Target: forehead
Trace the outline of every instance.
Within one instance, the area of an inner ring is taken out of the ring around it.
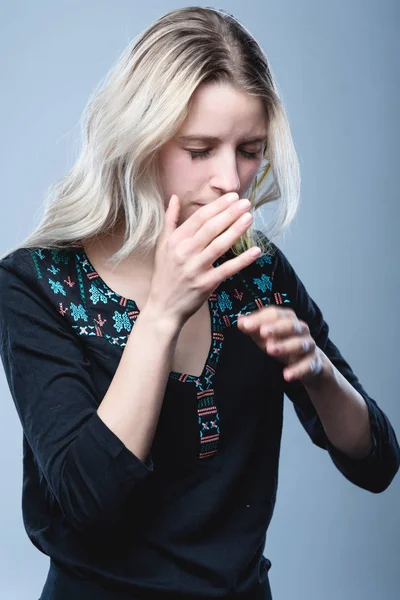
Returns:
[[[199,134],[224,138],[229,134],[250,137],[264,137],[267,133],[266,123],[267,117],[265,107],[261,98],[252,96],[227,84],[213,83],[207,83],[199,86],[193,94],[190,102],[188,115],[180,130],[180,136]]]

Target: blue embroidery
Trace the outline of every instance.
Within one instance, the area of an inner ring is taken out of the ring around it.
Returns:
[[[232,303],[228,295],[224,290],[221,294],[217,294],[218,303],[220,308],[223,313],[227,309],[231,309],[232,307]]]
[[[263,273],[260,278],[254,278],[253,281],[256,286],[263,292],[265,292],[268,288],[268,290],[272,290],[272,283],[270,277],[266,275]]]
[[[114,325],[115,328],[119,333],[122,329],[126,329],[130,333],[132,325],[126,312],[121,314],[117,311],[114,311],[113,319],[115,324]]]
[[[82,304],[76,305],[72,302],[70,304],[70,308],[71,314],[75,321],[77,321],[81,318],[82,319],[86,322],[88,320],[88,316]]]
[[[99,302],[101,301],[102,303],[107,304],[108,300],[106,296],[93,284],[91,284],[89,291],[90,295],[90,299],[93,303],[95,305]]]
[[[68,250],[54,250],[34,249],[30,253],[39,279],[48,284],[48,288],[55,297],[60,294],[66,298],[65,302],[54,301],[60,315],[70,321],[72,329],[80,336],[103,338],[108,344],[124,348],[139,313],[135,300],[124,298],[109,288],[96,271],[86,255],[82,246],[78,243]],[[207,359],[202,373],[199,377],[185,373],[170,372],[170,378],[193,385],[197,396],[197,414],[199,430],[199,459],[209,458],[217,453],[220,433],[220,422],[213,385],[214,378],[225,339],[224,330],[235,325],[240,314],[249,314],[273,303],[280,304],[291,303],[286,293],[273,290],[272,257],[263,255],[243,270],[227,278],[210,296],[208,300],[212,327],[212,341]],[[109,309],[110,300],[118,305],[119,310],[114,310],[112,315]],[[53,279],[42,276],[47,270],[53,275]],[[61,263],[67,266],[64,272],[58,267]],[[116,335],[115,331],[119,333],[126,331],[127,335]],[[68,296],[63,284],[68,286]],[[215,261],[214,265],[218,266],[221,261]],[[102,315],[101,309],[109,311]]]
[[[264,255],[256,260],[255,263],[261,267],[262,267],[265,265],[270,264],[272,263],[272,259],[271,256],[267,255]]]
[[[65,296],[66,296],[66,293],[61,283],[60,282],[56,282],[50,279],[48,280],[53,292],[56,294],[60,293]]]

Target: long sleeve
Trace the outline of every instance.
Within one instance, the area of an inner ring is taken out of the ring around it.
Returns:
[[[276,302],[294,310],[298,318],[306,322],[316,343],[340,372],[363,397],[367,403],[373,440],[373,446],[369,455],[362,459],[352,458],[338,450],[327,437],[321,422],[304,386],[300,381],[284,382],[284,392],[293,403],[297,416],[313,442],[318,446],[327,450],[332,460],[341,473],[350,481],[360,487],[375,493],[382,492],[388,487],[399,468],[400,458],[400,451],[394,430],[385,413],[380,409],[375,400],[370,397],[359,381],[349,364],[329,337],[329,328],[319,307],[310,296],[288,260],[281,250],[277,249],[275,257],[272,291]]]
[[[65,519],[75,528],[82,531],[95,527],[100,528],[114,521],[128,494],[152,474],[152,465],[143,464],[102,421],[96,411],[101,399],[97,397],[91,374],[90,364],[76,335],[67,326],[55,306],[50,304],[41,287],[32,275],[33,268],[25,259],[23,249],[9,255],[0,262],[0,353],[9,388],[21,422],[24,435],[31,449],[41,477],[45,480],[51,502],[57,503]]]

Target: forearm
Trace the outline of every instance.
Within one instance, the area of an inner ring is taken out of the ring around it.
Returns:
[[[323,368],[320,374],[316,376],[313,382],[304,384],[308,394],[320,418],[326,434],[331,443],[341,451],[354,458],[365,458],[372,449],[372,442],[368,408],[364,399],[361,395],[336,368],[324,353],[320,350]]]
[[[147,304],[140,313],[130,334],[117,369],[106,394],[98,408],[97,413],[103,421],[143,463],[146,459],[150,451],[158,421],[173,356],[180,330],[178,326],[161,319]]]

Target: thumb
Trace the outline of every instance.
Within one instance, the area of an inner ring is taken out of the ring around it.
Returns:
[[[173,194],[168,205],[165,215],[165,228],[168,233],[172,233],[177,227],[178,222],[179,218],[180,208],[180,201],[179,197],[175,194]]]

